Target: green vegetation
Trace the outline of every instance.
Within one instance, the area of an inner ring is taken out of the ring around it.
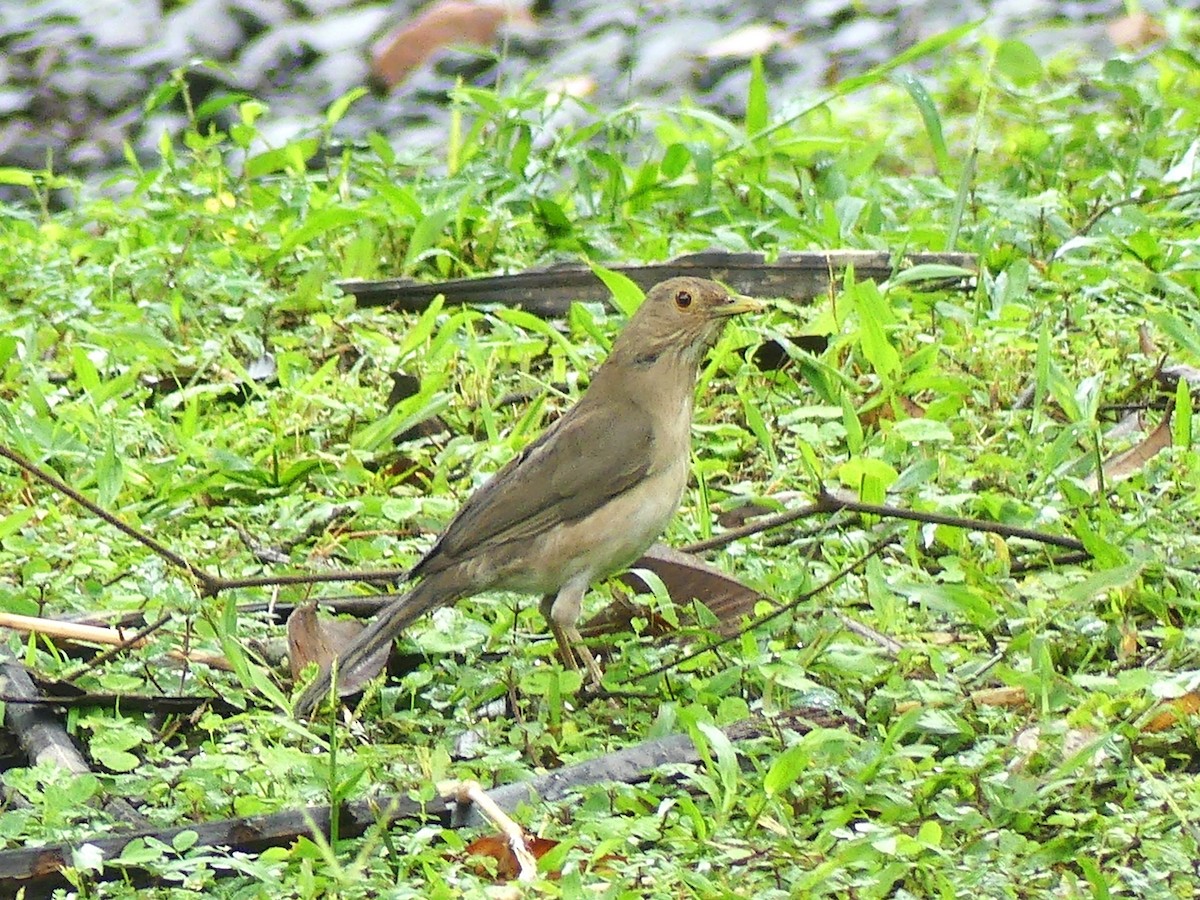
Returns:
[[[611,706],[570,702],[579,677],[552,664],[534,602],[487,595],[435,614],[406,637],[437,662],[371,688],[350,719],[299,725],[288,716],[289,681],[258,660],[257,646],[283,630],[233,606],[274,596],[262,589],[203,599],[184,575],[7,463],[0,463],[0,611],[61,616],[99,610],[171,617],[146,645],[90,670],[44,641],[6,636],[10,651],[40,672],[108,693],[218,693],[238,711],[175,720],[111,707],[71,710],[66,722],[101,774],[75,778],[47,768],[7,770],[2,783],[26,799],[0,816],[6,846],[85,839],[114,826],[89,800],[103,793],[129,798],[156,826],[275,811],[386,789],[432,799],[436,779],[467,776],[498,784],[675,730],[706,741],[709,760],[677,783],[591,789],[576,803],[525,810],[524,826],[563,843],[549,897],[609,883],[595,896],[1194,897],[1200,805],[1196,719],[1170,703],[1200,682],[1200,477],[1187,387],[1160,389],[1157,365],[1200,365],[1200,86],[1195,17],[1174,16],[1163,46],[1102,61],[1071,52],[1050,59],[964,30],[908,53],[923,65],[872,72],[811,101],[772,97],[756,69],[744,123],[692,108],[600,114],[567,100],[574,127],[534,84],[460,90],[444,156],[410,160],[377,135],[352,148],[337,142],[340,103],[319,135],[264,151],[255,124],[271,113],[250,97],[225,97],[193,109],[194,128],[147,169],[131,160],[104,193],[51,212],[52,191],[77,189],[55,173],[0,170],[0,182],[28,187],[27,202],[0,207],[0,439],[199,565],[231,576],[264,570],[248,543],[285,546],[294,570],[399,567],[414,560],[462,498],[567,406],[619,327],[621,315],[581,304],[559,324],[510,310],[432,308],[417,317],[355,307],[334,281],[400,275],[437,280],[561,261],[651,261],[694,250],[963,250],[980,254],[981,272],[971,291],[919,289],[901,275],[882,287],[848,278],[833,295],[731,325],[702,380],[693,485],[667,538],[676,546],[712,533],[711,512],[745,498],[846,486],[873,500],[1076,536],[1092,559],[1061,566],[1046,549],[961,529],[843,517],[743,541],[710,558],[724,570],[784,601],[856,560],[888,528],[899,542],[794,614],[662,677],[637,679],[681,650],[633,638],[606,668],[611,685],[645,693]],[[460,855],[461,835],[399,827],[365,841],[307,842],[256,857],[143,843],[126,852],[180,887],[158,896],[460,896],[488,885]],[[848,725],[729,746],[703,726],[806,705],[844,712]],[[1169,447],[1094,487],[1098,461],[1140,439],[1106,435],[1129,408],[1145,407],[1145,432],[1162,422],[1167,400],[1177,402]],[[804,333],[828,334],[828,350],[776,372],[758,371],[740,349]],[[166,652],[185,646],[233,654],[236,673],[165,665]],[[95,882],[84,852],[74,873],[82,897],[146,896],[125,884]],[[419,376],[421,390],[387,410],[392,371]],[[836,610],[901,643],[898,654],[846,629]],[[394,445],[395,435],[436,414],[447,428]],[[148,105],[179,101],[180,79],[151,96]],[[508,697],[513,715],[482,718],[486,703]],[[990,704],[976,691],[1006,688],[1016,705]],[[222,131],[210,123],[222,105],[237,123]],[[468,731],[473,757],[450,757]],[[251,377],[268,352],[274,377]]]

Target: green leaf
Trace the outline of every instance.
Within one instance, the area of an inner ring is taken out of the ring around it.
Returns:
[[[1150,312],[1150,317],[1154,324],[1179,346],[1187,350],[1192,356],[1200,358],[1200,333],[1191,325],[1173,313],[1163,309],[1155,309]]]
[[[75,378],[81,388],[94,398],[100,391],[100,377],[98,371],[88,355],[86,348],[80,345],[72,347],[72,362]]]
[[[353,103],[370,92],[364,87],[355,87],[334,101],[327,110],[325,121],[327,127],[331,127],[340,121]]]
[[[799,780],[809,766],[811,755],[807,746],[802,742],[786,749],[773,760],[763,781],[764,792],[769,796],[777,796]]]
[[[196,107],[196,118],[201,121],[210,119],[229,107],[241,103],[251,101],[249,95],[235,92],[233,93],[221,93],[207,99]]]
[[[252,661],[245,651],[238,633],[238,613],[234,592],[229,592],[223,605],[218,635],[222,651],[242,687],[270,701],[277,710],[288,715],[291,711],[291,703],[262,667]]]
[[[342,207],[332,207],[320,211],[308,217],[303,224],[285,236],[274,256],[280,258],[286,255],[296,248],[326,233],[362,223],[362,215],[359,211]]]
[[[105,449],[98,462],[96,469],[96,479],[98,492],[97,501],[100,506],[108,508],[113,507],[123,485],[124,468],[121,456],[117,452],[114,439],[110,431]]]
[[[644,299],[644,293],[639,286],[627,276],[622,273],[610,270],[588,260],[588,265],[609,290],[612,296],[613,305],[627,317],[631,317]]]
[[[283,147],[269,150],[248,158],[245,164],[245,174],[250,178],[256,178],[293,168],[303,169],[306,163],[313,158],[320,148],[320,141],[315,138],[305,138],[294,141]]]
[[[851,454],[856,455],[861,452],[864,441],[864,431],[856,410],[849,395],[848,391],[843,391],[840,396],[843,426],[846,433],[847,447]]]
[[[893,586],[895,591],[913,601],[921,603],[937,613],[965,618],[971,624],[985,630],[993,628],[1000,617],[986,597],[969,586],[954,584],[909,584]]]
[[[172,101],[181,91],[183,87],[183,79],[172,77],[162,82],[147,95],[143,105],[143,112],[151,112],[164,106]]]
[[[938,171],[947,178],[952,170],[950,155],[946,145],[941,118],[934,101],[922,83],[915,75],[906,72],[898,74],[895,79],[908,93],[915,104],[921,117],[933,151]]]
[[[933,443],[954,443],[954,434],[947,425],[942,422],[926,418],[914,418],[897,421],[893,426],[892,434],[912,444]]]
[[[25,526],[38,510],[32,506],[26,506],[16,510],[0,519],[0,541],[18,532]]]
[[[1193,441],[1193,432],[1192,428],[1193,414],[1192,397],[1189,384],[1186,378],[1181,377],[1177,384],[1175,397],[1174,416],[1172,423],[1172,441],[1174,446],[1182,448],[1189,448]]]
[[[871,282],[858,282],[854,288],[855,298],[859,312],[859,340],[862,351],[876,373],[886,381],[890,381],[901,369],[900,355],[892,345],[887,335],[886,328],[895,318],[879,288]]]
[[[1124,590],[1140,577],[1146,566],[1143,560],[1135,560],[1127,563],[1093,573],[1082,582],[1071,587],[1063,592],[1063,600],[1070,604],[1091,602],[1100,594],[1115,590]]]
[[[395,165],[396,161],[396,155],[394,150],[389,141],[383,136],[376,131],[372,131],[367,134],[367,143],[385,167],[389,168]]]
[[[91,756],[104,767],[114,772],[132,772],[140,765],[140,759],[135,755],[126,751],[115,750],[99,745],[95,745],[90,748]]]
[[[768,117],[767,87],[763,67],[762,56],[756,55],[751,60],[750,67],[751,75],[749,84],[745,122],[747,136],[753,136],[767,127]]]
[[[699,721],[696,726],[699,732],[703,735],[708,748],[715,757],[715,765],[709,768],[721,788],[721,808],[723,813],[729,813],[738,802],[739,786],[739,769],[736,752],[730,740],[719,727]],[[703,757],[708,755],[703,748],[698,747]]]
[[[35,176],[31,171],[24,169],[12,167],[0,167],[0,184],[8,184],[28,187],[32,187],[35,183]]]
[[[891,465],[880,459],[858,456],[854,456],[836,469],[837,476],[842,483],[859,493],[864,502],[873,503],[882,503],[886,498],[886,490],[898,479],[898,473]]]
[[[977,277],[978,273],[972,270],[963,267],[945,264],[930,263],[916,265],[902,270],[879,287],[885,292],[888,288],[907,284],[951,280],[968,279]]]
[[[454,209],[443,206],[424,216],[413,230],[405,256],[402,271],[406,274],[410,274],[424,253],[430,250],[440,238],[446,226],[454,216]]]
[[[172,849],[181,854],[195,846],[199,839],[198,832],[188,829],[179,832],[172,837],[171,842]]]
[[[164,858],[164,851],[161,844],[156,841],[153,846],[147,843],[146,839],[142,837],[135,837],[122,848],[120,855],[111,862],[119,866],[137,867],[144,866],[149,863],[161,862]]]
[[[1092,900],[1110,900],[1111,894],[1108,878],[1103,872],[1096,860],[1089,856],[1081,854],[1075,856],[1075,863],[1079,868],[1090,887]]]
[[[775,442],[770,429],[755,398],[739,385],[736,389],[747,426],[756,439],[757,445],[757,450],[765,454],[768,462],[772,465],[776,463]]]
[[[996,68],[1019,87],[1030,87],[1042,79],[1042,65],[1037,55],[1029,45],[1016,39],[1002,41],[996,52]]]
[[[682,174],[688,163],[692,158],[692,154],[686,144],[676,142],[667,147],[660,164],[660,171],[663,178],[669,181],[678,177]]]

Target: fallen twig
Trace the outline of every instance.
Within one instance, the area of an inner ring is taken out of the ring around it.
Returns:
[[[826,293],[831,282],[852,266],[858,279],[880,281],[909,266],[934,264],[974,271],[979,263],[976,255],[963,253],[918,253],[896,258],[885,252],[857,250],[838,250],[822,252],[785,252],[769,263],[761,253],[714,251],[685,255],[661,263],[611,266],[645,289],[672,276],[691,275],[717,279],[739,292],[755,296],[806,299]],[[517,273],[428,283],[405,279],[373,281],[343,281],[337,286],[354,297],[360,306],[387,305],[403,311],[423,311],[440,294],[447,304],[491,303],[518,306],[541,316],[563,316],[575,301],[608,302],[610,291],[588,266],[560,265]]]
[[[0,896],[10,897],[23,888],[27,899],[49,897],[55,889],[70,887],[60,870],[72,864],[72,848],[87,842],[107,861],[105,867],[91,874],[98,879],[121,879],[135,886],[151,886],[159,880],[150,868],[113,863],[132,840],[151,838],[168,847],[181,832],[193,832],[192,848],[221,846],[238,853],[256,853],[275,846],[285,846],[315,831],[329,836],[332,813],[327,806],[316,806],[266,815],[188,824],[167,829],[139,831],[81,840],[76,844],[61,844],[0,851]],[[607,782],[641,783],[659,768],[697,762],[700,757],[688,735],[672,735],[630,747],[523,782],[494,789],[487,793],[499,809],[512,813],[521,803],[554,802],[580,787]],[[358,837],[382,821],[389,823],[403,819],[446,827],[474,827],[483,823],[474,807],[459,804],[439,810],[402,792],[385,800],[361,800],[345,804],[338,812],[338,832],[344,838]],[[771,719],[747,719],[722,729],[734,742],[777,733],[780,725],[805,733],[815,725],[837,727],[845,724],[844,718],[821,710],[799,710]],[[216,869],[217,874],[234,873],[236,869]]]
[[[0,664],[0,690],[17,702],[8,701],[5,705],[4,722],[17,738],[31,765],[45,764],[60,768],[76,775],[90,773],[90,767],[56,716],[48,709],[34,702],[24,703],[20,700],[35,701],[41,699],[39,691],[23,665],[9,659]],[[103,809],[115,818],[133,827],[145,827],[149,822],[121,797],[107,799],[103,804]],[[10,896],[14,895],[0,890],[0,895]]]
[[[838,496],[823,489],[813,504],[754,519],[739,527],[681,548],[683,552],[696,553],[725,546],[741,538],[774,529],[797,520],[818,514],[846,511],[883,518],[894,518],[992,533],[1011,538],[1022,539],[1078,551],[1085,551],[1084,544],[1075,538],[997,522],[880,504],[872,504]]]
[[[24,633],[33,633],[62,640],[112,646],[116,652],[146,646],[148,642],[145,636],[127,636],[122,630],[53,619],[5,613],[0,613],[0,626]],[[173,650],[167,653],[172,659],[201,664],[224,671],[234,671],[223,655],[197,650],[185,651]],[[149,631],[159,627],[156,623],[143,631]]]

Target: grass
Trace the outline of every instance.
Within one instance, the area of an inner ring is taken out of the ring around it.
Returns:
[[[0,471],[0,611],[62,615],[99,610],[171,617],[149,646],[77,675],[80,688],[121,693],[216,692],[240,711],[178,721],[109,707],[70,711],[66,723],[95,764],[96,776],[17,766],[2,775],[13,802],[0,819],[6,846],[85,839],[114,827],[88,800],[126,796],[156,825],[273,811],[389,787],[431,798],[433,781],[450,775],[500,783],[670,731],[689,730],[709,751],[683,782],[591,789],[577,803],[527,809],[523,825],[562,842],[563,879],[537,885],[543,895],[931,897],[1193,897],[1197,885],[1196,717],[1187,712],[1198,682],[1198,470],[1187,387],[1158,389],[1158,364],[1200,365],[1196,144],[1200,108],[1195,16],[1172,13],[1162,47],[1103,60],[1068,51],[1052,59],[963,29],[818,97],[782,102],[755,76],[742,123],[695,108],[576,110],[581,126],[560,131],[535,81],[496,92],[463,87],[454,97],[457,127],[443,157],[407,158],[380,135],[344,142],[336,104],[321,132],[283,147],[263,148],[256,125],[271,113],[251,97],[225,97],[191,110],[193,127],[148,167],[133,160],[96,196],[56,172],[0,171],[28,197],[0,208],[0,436],[196,563],[232,576],[264,569],[243,538],[285,546],[293,569],[370,568],[411,563],[464,497],[574,399],[620,326],[621,315],[584,305],[556,324],[511,311],[434,309],[413,317],[357,308],[333,286],[339,278],[467,276],[564,260],[650,261],[693,250],[958,249],[980,254],[982,272],[970,293],[922,290],[899,277],[880,287],[848,277],[831,295],[732,326],[703,378],[692,486],[667,539],[678,545],[712,532],[707,507],[837,485],[908,507],[984,518],[1078,537],[1093,558],[1066,566],[1027,546],[953,528],[846,520],[739,543],[711,558],[724,570],[782,600],[799,594],[855,559],[889,526],[900,542],[803,609],[662,677],[634,679],[680,651],[630,638],[607,672],[649,696],[574,709],[531,602],[487,595],[434,614],[406,637],[435,662],[370,690],[347,724],[296,726],[285,710],[291,685],[252,650],[280,629],[229,604],[266,599],[260,590],[210,600],[159,560],[5,464]],[[486,891],[453,833],[399,828],[364,841],[306,842],[251,858],[187,846],[136,849],[167,881],[158,896],[456,896]],[[1086,482],[1099,460],[1137,441],[1107,434],[1129,408],[1142,408],[1150,431],[1175,399],[1171,446],[1100,490]],[[807,704],[845,713],[849,725],[730,747],[708,726]],[[827,335],[828,349],[777,372],[759,372],[738,350],[807,333]],[[163,653],[181,645],[245,651],[235,674],[163,666]],[[77,673],[81,662],[42,642],[7,636],[9,651],[49,677]],[[96,861],[83,852],[73,873],[81,897],[134,896],[134,888],[92,878]],[[838,610],[901,642],[897,656],[845,629]],[[419,392],[386,409],[394,371],[419,377]],[[393,437],[436,414],[445,428],[395,444]],[[181,77],[155,92],[147,106],[181,102]],[[512,714],[488,719],[479,710],[504,697]],[[52,191],[75,192],[76,204],[53,212]]]

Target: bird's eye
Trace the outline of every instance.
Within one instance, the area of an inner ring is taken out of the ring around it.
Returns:
[[[692,297],[691,293],[685,290],[680,290],[675,297],[675,304],[680,309],[686,309],[692,304]]]

